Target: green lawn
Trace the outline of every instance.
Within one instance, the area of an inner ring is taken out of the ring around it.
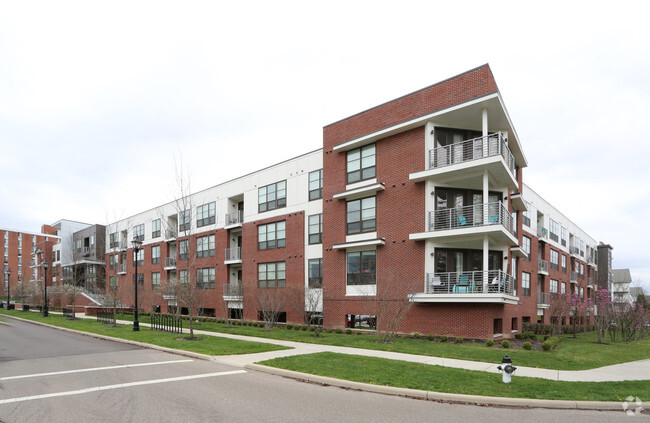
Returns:
[[[630,395],[642,398],[650,398],[650,383],[646,381],[612,382],[564,382],[522,377],[513,376],[512,383],[504,385],[501,375],[481,372],[384,359],[323,352],[309,355],[302,355],[275,359],[259,363],[268,366],[318,375],[372,384],[439,392],[504,397],[586,401],[622,401]]]
[[[106,326],[93,319],[86,319],[66,320],[62,315],[51,314],[46,318],[39,313],[18,311],[14,310],[8,311],[3,309],[1,314],[14,315],[21,318],[47,323],[56,326],[125,339],[176,349],[210,355],[246,354],[286,349],[285,347],[269,344],[254,342],[234,340],[220,337],[205,336],[199,341],[190,341],[182,339],[188,336],[161,332],[155,332],[146,327],[141,326],[139,332],[134,332],[131,325],[119,325],[115,327]],[[6,319],[10,324],[12,319]]]

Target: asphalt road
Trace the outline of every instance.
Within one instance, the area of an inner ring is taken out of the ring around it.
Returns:
[[[191,422],[380,422],[461,421],[502,422],[541,421],[555,422],[561,420],[575,422],[650,421],[650,415],[629,416],[622,412],[602,412],[567,410],[517,409],[449,404],[354,391],[305,383],[240,368],[73,334],[10,319],[8,324],[0,324],[0,422]]]

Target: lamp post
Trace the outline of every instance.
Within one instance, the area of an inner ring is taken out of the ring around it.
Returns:
[[[7,282],[7,310],[9,310],[11,309],[10,300],[10,280],[11,270],[8,265],[5,270]]]
[[[49,314],[48,309],[47,288],[47,270],[49,266],[49,262],[45,261],[41,264],[44,270],[44,277],[43,281],[44,285],[44,297],[43,316],[48,318]]]
[[[136,237],[133,238],[132,243],[134,253],[135,273],[134,277],[135,301],[134,320],[133,327],[133,331],[139,331],[138,310],[138,276],[137,278],[138,272],[138,262],[137,257],[138,253],[141,249],[142,241]]]

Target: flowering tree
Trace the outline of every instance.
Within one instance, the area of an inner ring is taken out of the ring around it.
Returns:
[[[579,296],[575,294],[567,298],[569,310],[570,310],[573,316],[573,337],[576,338],[577,336],[577,325],[579,320],[581,321],[586,318],[587,312],[592,306],[591,300],[589,298],[582,300]]]
[[[570,304],[570,294],[551,294],[551,300],[549,306],[549,313],[551,317],[552,331],[552,335],[562,334],[562,328],[561,330],[562,323],[570,313],[571,309]]]
[[[596,293],[595,297],[596,313],[594,321],[598,339],[597,342],[602,343],[612,323],[616,321],[616,312],[612,304],[610,293],[605,289],[599,289]]]

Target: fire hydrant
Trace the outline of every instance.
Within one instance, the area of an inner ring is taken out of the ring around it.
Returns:
[[[503,372],[502,375],[502,379],[503,383],[511,383],[511,375],[516,369],[516,367],[512,365],[512,360],[509,356],[505,356],[502,360],[502,365],[498,366],[497,369]]]

